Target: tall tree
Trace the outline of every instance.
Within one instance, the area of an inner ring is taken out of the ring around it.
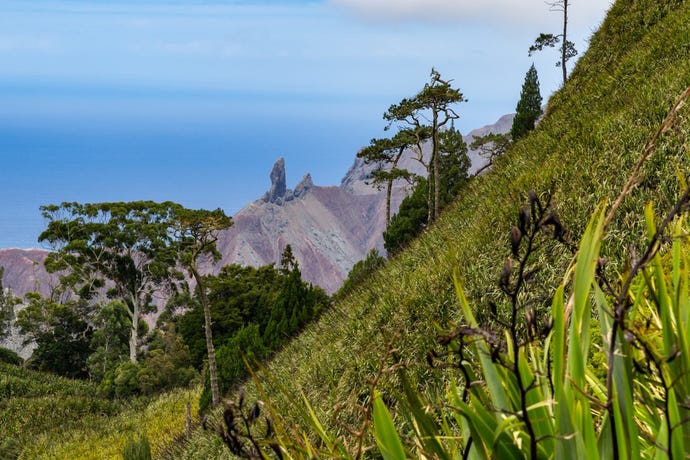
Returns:
[[[468,172],[472,162],[467,154],[467,146],[462,135],[454,126],[452,122],[450,128],[442,130],[439,136],[440,140],[439,149],[439,158],[440,170],[439,174],[440,182],[440,199],[442,208],[451,202],[459,193],[461,189],[465,184],[468,178]]]
[[[418,94],[411,98],[405,98],[400,103],[392,105],[384,115],[390,126],[394,123],[401,123],[406,127],[416,130],[430,129],[431,155],[427,167],[429,186],[429,222],[437,218],[441,207],[441,186],[439,148],[441,131],[447,124],[459,116],[452,107],[455,104],[465,101],[462,93],[451,86],[451,81],[443,79],[438,71],[432,68],[431,73],[431,79]]]
[[[61,283],[66,287],[75,291],[84,300],[90,300],[105,288],[109,297],[121,299],[126,306],[131,321],[129,347],[129,360],[136,364],[139,342],[138,325],[142,314],[154,310],[152,303],[153,295],[171,280],[171,267],[175,267],[176,257],[169,232],[171,215],[180,206],[172,202],[158,203],[150,201],[112,202],[90,204],[66,203],[41,207],[42,214],[48,221],[47,229],[39,235],[39,241],[48,243],[55,249],[46,257],[45,265],[48,272],[61,274]]]
[[[213,211],[178,208],[174,213],[174,232],[176,239],[180,264],[186,269],[196,282],[196,290],[204,310],[204,323],[212,402],[214,408],[220,404],[215,351],[213,340],[210,304],[204,279],[200,272],[199,263],[205,259],[217,262],[221,257],[216,245],[220,231],[229,228],[232,224],[232,220],[220,208]]]
[[[535,66],[532,64],[527,73],[523,84],[519,100],[516,107],[516,112],[511,129],[511,135],[514,141],[525,135],[530,131],[534,129],[536,122],[543,112],[541,107],[542,99],[540,92],[538,76]]]
[[[403,179],[409,182],[414,181],[414,174],[408,170],[398,167],[404,153],[409,149],[414,149],[416,159],[426,167],[422,149],[423,142],[428,140],[430,132],[425,127],[421,129],[414,129],[410,128],[402,129],[391,138],[372,139],[370,145],[360,151],[357,156],[363,159],[366,164],[375,164],[378,168],[371,174],[371,182],[381,188],[385,183],[386,191],[386,224],[390,224],[391,214],[391,199],[393,183],[398,179]]]
[[[404,199],[400,206],[398,213],[392,218],[383,235],[385,248],[391,256],[398,252],[423,230],[429,222],[430,215],[428,211],[430,205],[429,182],[426,178],[418,178],[412,194]],[[460,132],[456,130],[451,121],[451,126],[441,131],[439,138],[438,157],[440,166],[438,175],[440,195],[439,200],[441,209],[451,202],[458,194],[468,179],[468,172],[471,162],[467,154],[467,146]]]
[[[576,56],[577,52],[574,43],[567,39],[568,13],[568,8],[570,4],[569,0],[555,0],[546,2],[551,11],[563,12],[562,33],[558,35],[541,33],[537,38],[534,43],[529,49],[530,57],[534,52],[543,50],[544,47],[554,47],[560,43],[561,60],[556,63],[556,67],[560,66],[562,70],[562,77],[564,85],[567,80],[567,70],[566,65],[567,61]]]

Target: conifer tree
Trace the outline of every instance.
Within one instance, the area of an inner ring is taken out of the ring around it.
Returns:
[[[527,134],[530,130],[534,129],[535,123],[542,113],[541,105],[542,103],[537,72],[533,63],[525,76],[519,100],[516,107],[516,114],[512,124],[511,135],[514,141]]]

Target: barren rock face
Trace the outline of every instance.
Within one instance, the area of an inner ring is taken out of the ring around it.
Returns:
[[[57,285],[57,277],[46,273],[43,262],[48,252],[40,249],[0,249],[0,266],[5,267],[2,283],[4,287],[11,288],[15,295],[22,297],[26,292],[36,291],[47,294],[53,286]]]

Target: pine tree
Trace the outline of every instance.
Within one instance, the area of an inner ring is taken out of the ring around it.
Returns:
[[[534,129],[535,123],[542,113],[541,105],[542,99],[540,92],[537,71],[533,63],[525,76],[520,97],[516,109],[516,113],[511,130],[511,135],[514,141],[527,134],[530,130]]]

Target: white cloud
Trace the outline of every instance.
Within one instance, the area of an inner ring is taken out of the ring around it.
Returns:
[[[498,24],[525,25],[530,24],[540,26],[553,19],[554,12],[550,12],[548,4],[542,0],[347,0],[329,0],[329,4],[349,10],[364,19],[381,21],[437,22],[470,24],[478,22]],[[599,0],[572,0],[569,4],[569,13],[571,20],[580,23],[592,23],[603,17],[603,12],[608,9],[610,2]]]

